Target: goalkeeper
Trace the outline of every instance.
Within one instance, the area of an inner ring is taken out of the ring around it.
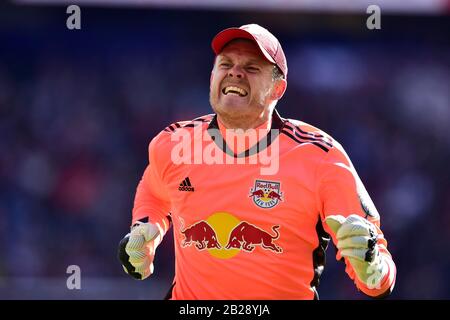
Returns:
[[[175,248],[175,276],[168,299],[318,299],[319,279],[325,267],[325,251],[331,238],[338,249],[337,258],[346,264],[346,271],[359,290],[371,297],[384,297],[390,294],[395,284],[396,268],[387,246],[387,242],[380,228],[380,217],[354,167],[342,146],[325,132],[302,121],[282,118],[275,107],[286,90],[288,69],[285,55],[278,40],[267,30],[257,25],[246,25],[239,28],[230,28],[219,33],[212,42],[215,59],[210,81],[210,102],[215,114],[206,115],[193,120],[174,123],[165,129],[152,140],[149,146],[149,162],[136,191],[130,231],[119,244],[119,258],[126,273],[137,279],[145,279],[154,272],[153,261],[157,248],[171,225],[173,229]],[[194,153],[180,145],[180,141],[188,141],[187,146],[195,146]],[[174,158],[182,149],[183,161]],[[244,143],[234,143],[235,139],[241,139]],[[269,161],[262,161],[262,155],[266,156]]]

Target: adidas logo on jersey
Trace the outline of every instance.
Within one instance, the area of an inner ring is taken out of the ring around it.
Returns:
[[[194,188],[191,184],[189,177],[186,177],[179,186],[178,190],[181,191],[185,191],[194,192]]]

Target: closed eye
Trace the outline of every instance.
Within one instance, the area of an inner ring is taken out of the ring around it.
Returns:
[[[254,66],[249,66],[245,69],[248,71],[252,73],[260,71],[259,70],[259,68]]]

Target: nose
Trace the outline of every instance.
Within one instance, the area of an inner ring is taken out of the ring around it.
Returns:
[[[228,72],[228,76],[233,78],[234,77],[240,79],[244,77],[244,75],[243,71],[241,67],[237,65],[234,65]]]

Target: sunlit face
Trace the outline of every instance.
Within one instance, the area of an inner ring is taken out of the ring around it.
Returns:
[[[273,99],[273,93],[274,81],[272,75],[274,66],[266,60],[255,43],[249,40],[243,39],[238,39],[232,41],[224,47],[221,53],[217,55],[211,76],[210,87],[210,103],[216,113],[220,115],[225,115],[229,117],[241,117],[250,116],[254,118],[268,109],[270,104]]]

